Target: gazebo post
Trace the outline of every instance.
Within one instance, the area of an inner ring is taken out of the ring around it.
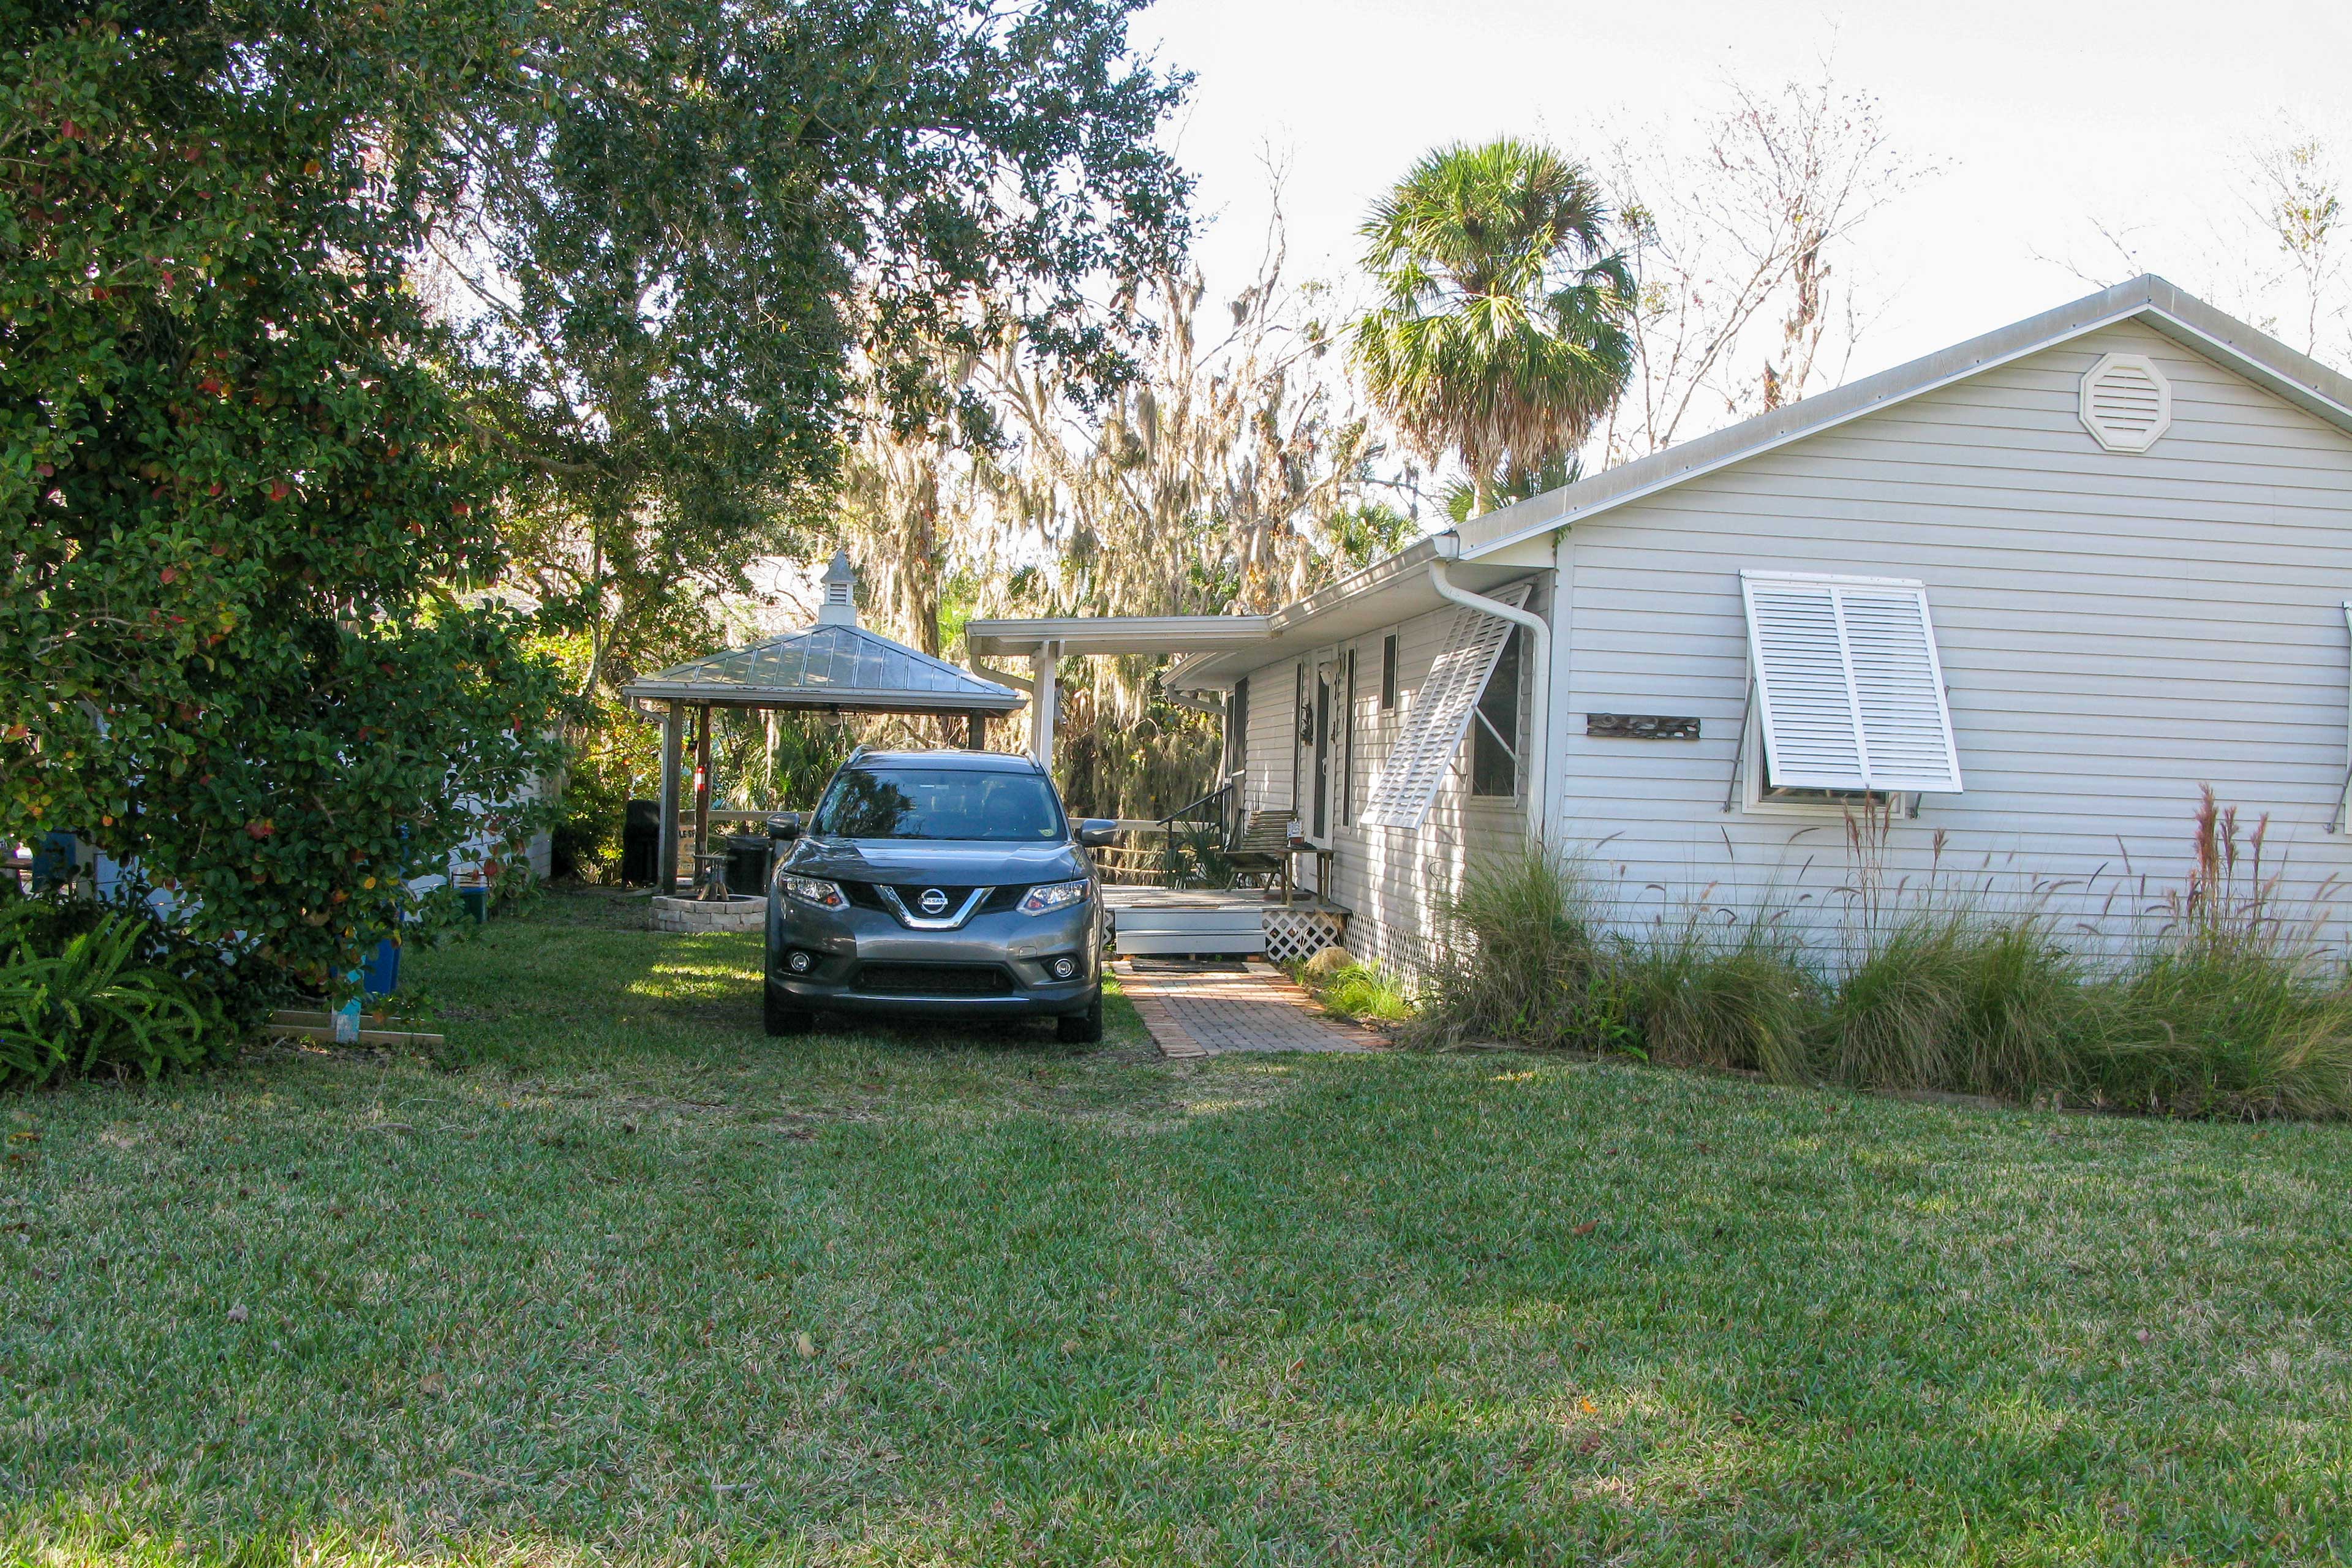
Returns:
[[[987,713],[974,710],[967,715],[966,750],[977,752],[986,750],[986,726]]]
[[[661,835],[658,844],[656,877],[658,891],[666,895],[675,891],[677,867],[678,847],[680,768],[685,715],[683,703],[674,700],[666,703],[663,731],[659,799]]]
[[[699,706],[697,731],[696,754],[694,834],[698,872],[708,849],[709,818],[710,795],[709,760],[712,707],[706,703]]]

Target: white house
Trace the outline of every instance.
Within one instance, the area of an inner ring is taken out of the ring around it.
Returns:
[[[1307,836],[1331,850],[1328,897],[1349,911],[1349,945],[1394,966],[1416,966],[1467,866],[1537,837],[1587,852],[1631,910],[1789,905],[1801,920],[1827,920],[1851,874],[1843,842],[1848,803],[1869,791],[1895,799],[1886,864],[1895,877],[1962,873],[2034,896],[2089,940],[2119,935],[2158,888],[2185,876],[2200,785],[2269,826],[2268,857],[2290,899],[2323,899],[2352,859],[2344,830],[2352,696],[2352,382],[2148,276],[1919,360],[1470,521],[1190,651],[1169,678],[1179,691],[1223,695],[1244,807],[1294,809]]]

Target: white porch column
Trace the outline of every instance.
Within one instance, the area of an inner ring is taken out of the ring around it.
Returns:
[[[1031,755],[1050,773],[1053,763],[1054,735],[1057,716],[1056,667],[1060,644],[1045,642],[1031,658],[1033,682],[1031,708]]]

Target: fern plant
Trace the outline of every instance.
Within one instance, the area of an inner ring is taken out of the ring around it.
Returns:
[[[240,1032],[221,993],[172,963],[151,920],[137,912],[84,905],[70,910],[39,901],[0,904],[0,1086],[42,1086],[61,1078],[114,1070],[152,1079],[173,1068],[202,1065],[232,1047]]]

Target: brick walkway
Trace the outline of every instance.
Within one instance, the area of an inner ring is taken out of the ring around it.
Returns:
[[[1382,1043],[1379,1037],[1318,1009],[1309,994],[1272,966],[1254,960],[1244,967],[1161,964],[1128,959],[1116,965],[1122,992],[1134,1005],[1166,1058],[1197,1058],[1235,1051],[1350,1051],[1378,1048]]]

